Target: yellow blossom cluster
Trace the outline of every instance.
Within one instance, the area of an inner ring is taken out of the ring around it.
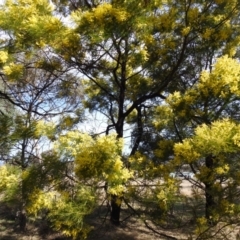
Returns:
[[[51,139],[53,139],[53,137],[55,132],[56,126],[53,122],[46,122],[42,120],[39,120],[36,124],[35,133],[36,137],[46,136],[47,137]]]
[[[122,193],[124,188],[123,185],[132,175],[128,169],[124,167],[121,157],[122,147],[122,140],[117,138],[115,134],[110,135],[101,137],[93,138],[90,135],[82,133],[78,131],[69,131],[64,135],[59,137],[58,141],[55,142],[55,150],[60,153],[60,155],[71,158],[75,161],[75,171],[78,178],[82,180],[87,179],[103,180],[108,182],[109,192],[116,194]]]
[[[22,64],[20,64],[10,63],[9,65],[5,65],[3,68],[3,71],[6,76],[7,76],[10,81],[14,81],[19,80],[19,78],[23,75],[23,71],[24,69]]]
[[[0,63],[5,63],[7,61],[8,57],[8,53],[5,51],[0,51]]]
[[[43,191],[41,190],[36,187],[31,193],[28,200],[28,204],[26,207],[29,214],[37,215],[39,210],[44,209],[52,209],[53,207],[57,202],[57,197],[60,195],[55,191],[49,191],[51,192]]]
[[[1,178],[0,185],[0,191],[3,191],[19,183],[20,177],[21,179],[20,169],[17,168],[13,166],[6,165],[2,165],[0,168],[0,180]]]
[[[220,192],[222,188],[215,180],[222,176],[230,178],[234,175],[234,181],[238,182],[239,180],[236,175],[234,171],[234,167],[236,163],[236,159],[229,157],[233,154],[239,153],[240,149],[238,143],[239,134],[240,130],[240,125],[235,123],[228,119],[222,119],[214,122],[210,125],[203,124],[199,126],[195,129],[195,134],[193,137],[185,139],[182,143],[176,143],[174,146],[174,159],[171,163],[176,166],[180,166],[184,164],[198,164],[198,172],[195,176],[201,181],[206,182],[212,182],[215,190],[216,191]],[[203,164],[208,156],[211,156],[212,164],[210,168],[207,164]]]
[[[224,120],[213,122],[211,126],[204,124],[196,128],[194,137],[190,139],[185,139],[182,143],[178,143],[174,145],[175,159],[180,163],[180,159],[189,163],[196,161],[202,157],[207,156],[211,154],[217,157],[221,153],[229,153],[238,151],[238,146],[235,145],[235,140],[238,135],[239,129],[240,131],[240,126],[225,118]],[[228,171],[228,165],[224,164],[226,165],[221,165],[221,169],[219,168],[216,170],[219,172]]]
[[[230,94],[240,95],[240,64],[237,60],[230,58],[229,57],[225,55],[217,60],[218,61],[214,64],[214,68],[212,72],[205,71],[203,72],[202,73],[198,87],[201,92],[206,96],[210,94],[214,94],[215,96],[226,97]]]
[[[21,197],[21,188],[22,176],[21,171],[19,167],[13,166],[6,164],[1,166],[0,167],[0,180],[1,178],[0,185],[0,200],[3,201],[19,201],[19,199],[17,198]]]
[[[82,13],[81,11],[77,11],[73,13],[72,14],[72,18],[73,18],[75,22],[84,21],[88,22],[90,24],[97,22],[99,23],[97,24],[103,25],[108,22],[112,22],[114,18],[117,22],[121,22],[126,21],[126,20],[129,16],[129,12],[128,14],[125,9],[118,8],[114,8],[112,4],[107,3],[103,3],[94,8],[90,11],[89,11]]]
[[[202,104],[207,99],[219,99],[226,100],[235,96],[240,97],[240,63],[236,60],[225,55],[222,57],[218,58],[213,66],[212,71],[206,70],[201,73],[199,80],[191,89],[187,90],[184,94],[177,91],[171,94],[167,97],[166,102],[170,108],[173,112],[178,114],[179,117],[185,117],[188,115],[203,116],[207,110],[207,109],[196,107],[197,104]]]
[[[168,105],[164,105],[160,106],[157,106],[155,112],[156,117],[153,121],[153,124],[156,129],[160,130],[162,129],[172,120],[173,116],[173,112],[171,108],[170,109]],[[176,101],[178,101],[178,95]]]
[[[63,24],[58,17],[54,16],[52,13],[54,9],[53,5],[46,0],[36,0],[32,1],[16,0],[18,1],[7,0],[5,4],[1,6],[0,11],[0,28],[4,30],[10,31],[11,34],[14,34],[15,43],[16,47],[21,48],[25,46],[29,47],[34,45],[39,48],[45,47],[47,44],[51,44],[51,41],[56,42],[61,40],[60,36],[61,36],[64,29]]]

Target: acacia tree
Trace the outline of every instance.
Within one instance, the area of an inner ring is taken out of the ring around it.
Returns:
[[[65,45],[63,54],[57,49],[64,59],[84,76],[85,99],[85,107],[93,111],[99,111],[109,119],[109,124],[106,129],[106,135],[111,130],[116,130],[118,138],[123,138],[127,117],[136,112],[134,137],[131,155],[135,153],[143,139],[144,111],[149,113],[156,100],[164,99],[176,90],[184,92],[198,81],[201,70],[210,69],[216,57],[225,54],[234,55],[239,41],[238,30],[239,1],[213,1],[209,2],[195,1],[156,1],[152,2],[140,1],[113,1],[109,3],[100,3],[91,8],[80,8],[71,14],[75,26],[72,30],[74,34],[79,34],[79,41]],[[119,208],[112,207],[117,211],[112,213],[111,217],[114,222],[119,223]],[[80,51],[73,51],[77,43]]]
[[[1,87],[0,94],[1,100],[6,106],[10,106],[6,111],[10,113],[11,109],[16,109],[13,115],[5,125],[2,120],[2,125],[6,127],[0,134],[7,134],[8,141],[1,143],[6,146],[7,142],[13,142],[8,149],[8,156],[3,159],[9,164],[13,164],[15,168],[20,169],[21,174],[16,176],[17,181],[13,188],[16,194],[11,195],[14,199],[17,207],[22,211],[28,206],[35,187],[44,188],[43,183],[48,184],[49,180],[43,181],[45,175],[49,168],[45,172],[41,172],[43,161],[46,166],[46,161],[41,157],[41,153],[49,148],[50,141],[47,141],[36,134],[36,128],[37,122],[41,120],[48,121],[57,116],[57,120],[58,124],[56,134],[64,129],[69,129],[81,119],[79,83],[75,74],[71,72],[69,68],[64,65],[60,58],[53,54],[50,47],[41,43],[41,35],[33,25],[28,25],[30,20],[34,21],[35,14],[43,20],[51,19],[57,21],[52,15],[52,8],[47,1],[21,1],[14,3],[10,1],[6,1],[5,5],[1,5],[1,17],[0,21],[1,37],[1,49],[0,53],[1,75]],[[24,176],[28,175],[33,176],[30,181]],[[62,170],[62,165],[59,165],[59,171]],[[44,34],[48,33],[52,29],[48,29]],[[31,31],[26,33],[26,28]],[[30,175],[29,171],[35,173]],[[51,135],[53,141],[54,134]],[[1,169],[4,174],[5,169]],[[36,174],[36,171],[42,174]],[[48,40],[52,39],[52,35]],[[33,182],[36,186],[32,185]]]
[[[196,175],[197,180],[195,183],[197,187],[202,188],[202,183],[205,196],[205,218],[208,223],[216,224],[220,221],[228,221],[226,217],[231,218],[231,215],[238,216],[236,200],[238,197],[238,192],[237,187],[239,179],[236,174],[238,169],[239,147],[237,142],[239,118],[238,107],[239,109],[239,62],[226,56],[224,56],[218,59],[211,72],[205,70],[201,75],[199,81],[182,95],[178,91],[171,95],[167,100],[174,115],[174,118],[184,122],[186,126],[189,126],[189,136],[185,139],[179,134],[182,143],[175,144],[174,148],[175,156],[173,162],[175,166],[180,166],[184,164],[189,164],[191,169]],[[230,211],[229,207],[234,207]]]
[[[81,106],[80,101],[81,93],[77,76],[62,62],[60,58],[53,54],[50,47],[42,41],[54,39],[54,35],[50,36],[51,24],[60,24],[60,21],[52,15],[52,6],[46,1],[21,1],[14,3],[10,1],[6,1],[5,5],[1,5],[1,22],[0,27],[2,35],[1,40],[0,62],[1,64],[1,85],[0,96],[6,102],[15,106],[21,116],[18,119],[18,128],[15,135],[19,135],[23,141],[21,147],[23,155],[26,153],[25,149],[28,141],[28,137],[31,137],[36,120],[43,119],[48,120],[58,115],[62,115],[63,118],[72,118],[66,114],[74,113],[79,114]],[[45,28],[32,24],[36,21],[35,16],[37,16],[43,20],[38,22],[44,25],[43,21],[52,20],[48,28],[45,23]],[[22,156],[21,164],[23,168],[28,157]],[[21,14],[17,14],[20,10]]]

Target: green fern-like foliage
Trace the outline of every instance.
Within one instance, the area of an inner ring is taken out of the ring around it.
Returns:
[[[96,200],[92,190],[89,188],[82,186],[80,186],[74,196],[71,196],[62,194],[61,198],[57,199],[48,217],[54,229],[58,230],[65,234],[66,236],[70,236],[74,239],[86,239],[87,235],[91,230],[91,226],[85,223],[85,217],[90,214],[93,210],[95,206]]]

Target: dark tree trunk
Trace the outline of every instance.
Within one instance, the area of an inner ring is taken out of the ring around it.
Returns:
[[[111,222],[115,225],[119,225],[120,223],[120,218],[121,204],[119,204],[118,199],[119,198],[115,195],[111,195]]]
[[[206,200],[205,207],[205,216],[208,221],[211,221],[211,218],[212,212],[215,207],[214,194],[212,192],[212,184],[205,184],[205,196]]]
[[[119,225],[120,223],[120,218],[121,204],[120,197],[112,194],[111,197],[111,209],[110,218],[111,222],[115,225]],[[120,119],[118,122],[118,123],[120,127],[116,128],[117,130],[118,135],[117,138],[122,138],[123,136],[123,120]]]
[[[16,214],[16,220],[15,218],[16,224],[16,226],[19,226],[20,231],[23,232],[27,229],[26,228],[27,219],[25,211],[18,211]]]
[[[212,171],[214,163],[213,161],[214,157],[211,155],[209,156],[207,156],[205,160],[206,167],[210,170],[209,173],[209,175],[206,182],[204,182],[205,186],[205,197],[206,201],[205,206],[205,216],[209,223],[213,222],[211,220],[212,211],[214,210],[215,206],[214,196],[213,189],[214,182],[209,181],[210,178],[211,180],[210,176],[212,173]]]

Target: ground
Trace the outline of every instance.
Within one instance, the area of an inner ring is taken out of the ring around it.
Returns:
[[[145,227],[141,224],[136,222],[129,222],[120,226],[115,226],[108,222],[103,225],[100,229],[95,229],[89,236],[88,240],[125,240],[148,240],[165,239],[167,238],[162,238],[155,234],[150,230]],[[12,226],[13,222],[9,221],[5,221],[1,220],[1,226],[0,239],[3,240],[68,240],[69,238],[62,236],[58,233],[50,232],[44,236],[45,235],[40,235],[37,228],[29,225],[27,230],[23,234],[17,230],[13,230]]]
[[[170,238],[163,237],[161,235],[154,233],[151,229],[147,228],[143,222],[135,216],[130,213],[126,206],[123,206],[122,215],[122,219],[126,219],[121,222],[120,226],[115,226],[111,224],[108,218],[105,219],[100,217],[94,219],[93,224],[95,227],[89,236],[88,240],[150,240],[172,239]],[[10,209],[6,209],[2,206],[0,209],[0,240],[69,240],[69,238],[65,237],[58,233],[52,231],[46,223],[40,220],[36,223],[32,224],[31,218],[28,222],[27,228],[25,232],[21,232],[15,225],[14,214],[11,214]],[[165,234],[174,237],[179,240],[184,239],[188,239],[187,234],[179,231],[179,229],[169,231],[162,229],[158,229],[157,231],[162,234]],[[181,193],[185,195],[191,195],[191,186],[188,181],[184,181],[181,185]],[[106,212],[106,209],[103,209],[103,212]],[[151,225],[149,222],[149,228]]]
[[[127,221],[121,222],[120,226],[115,226],[109,222],[109,218],[104,221],[98,218],[98,222],[95,224],[96,226],[91,233],[88,238],[88,240],[150,240],[165,239],[167,238],[162,238],[157,234],[156,234],[146,227],[145,227],[143,223],[135,217],[130,217]],[[21,232],[18,228],[14,227],[15,222],[11,219],[7,219],[1,214],[0,225],[0,239],[3,240],[69,240],[69,238],[65,237],[58,233],[52,231],[46,226],[41,226],[28,222],[28,226],[25,232]],[[170,235],[178,235],[171,233],[167,233]]]

